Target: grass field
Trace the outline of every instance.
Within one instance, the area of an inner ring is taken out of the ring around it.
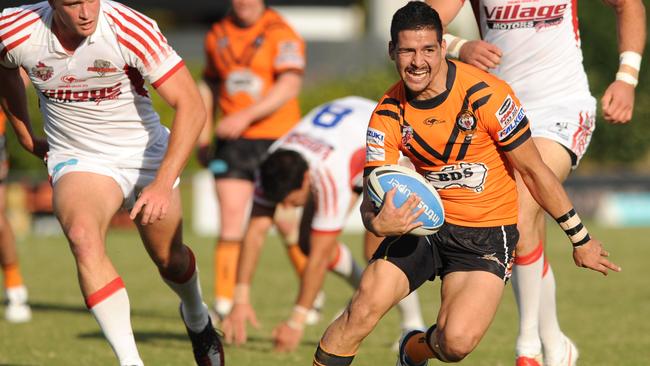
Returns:
[[[557,279],[560,320],[566,333],[575,340],[581,351],[580,365],[650,365],[650,283],[648,279],[647,262],[650,257],[650,228],[640,229],[608,230],[591,225],[591,231],[605,243],[615,261],[623,267],[623,272],[605,277],[573,266],[569,245],[556,229],[552,229],[550,235],[554,243],[548,251]],[[29,237],[19,242],[24,274],[29,287],[34,314],[33,321],[27,324],[15,325],[0,321],[0,365],[115,365],[116,361],[93,318],[85,309],[78,289],[71,255],[63,238],[41,238]],[[109,251],[127,286],[132,307],[132,320],[136,339],[143,359],[149,365],[192,365],[190,346],[177,313],[177,299],[161,282],[134,232],[126,231],[111,234],[108,241]],[[311,356],[328,320],[346,303],[352,292],[342,281],[330,275],[326,283],[327,300],[323,322],[307,329],[302,346],[294,354],[276,354],[271,351],[270,333],[275,324],[287,315],[296,294],[297,283],[282,246],[272,238],[265,247],[253,289],[253,301],[263,328],[252,333],[250,342],[245,347],[225,349],[228,366],[261,365],[311,365]],[[479,346],[463,363],[469,365],[512,365],[517,316],[512,291],[508,287],[495,321]],[[397,315],[392,311],[363,344],[355,361],[356,365],[394,365],[394,356],[391,347],[399,333]],[[202,273],[204,293],[211,294],[211,256],[212,239],[186,235],[186,241],[194,247]],[[438,305],[438,283],[427,283],[420,290],[421,301],[426,320],[433,323]],[[361,240],[359,235],[346,235],[345,239],[357,255],[361,254]]]

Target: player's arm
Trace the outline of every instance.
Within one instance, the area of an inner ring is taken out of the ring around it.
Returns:
[[[238,260],[236,286],[233,300],[234,304],[232,309],[228,316],[222,321],[222,329],[227,343],[233,343],[237,345],[245,344],[247,338],[246,325],[249,320],[254,327],[259,326],[254,310],[250,301],[250,287],[258,260],[265,238],[273,223],[274,207],[265,206],[255,202],[253,205],[251,216],[242,244],[241,252]]]
[[[613,8],[616,14],[618,46],[620,64],[614,81],[607,88],[601,100],[604,118],[613,123],[626,123],[630,121],[633,114],[635,94],[634,89],[638,83],[638,79],[641,61],[646,41],[646,23],[645,6],[641,0],[604,0],[604,2]]]
[[[202,130],[197,141],[197,157],[199,161],[203,166],[208,167],[210,156],[210,149],[214,133],[214,125],[218,102],[217,103],[219,86],[218,81],[213,79],[203,78],[198,84],[200,95],[206,110],[206,119]]]
[[[26,86],[28,82],[26,75],[18,68],[11,69],[0,66],[0,98],[0,104],[12,126],[21,145],[29,152],[42,159],[48,151],[48,145],[45,139],[34,136],[30,119],[27,107]]]
[[[169,204],[174,183],[179,176],[189,157],[205,121],[205,110],[197,87],[187,68],[183,65],[172,75],[156,88],[159,94],[175,111],[167,151],[160,166],[154,181],[142,191],[131,212],[131,219],[135,219],[136,215],[142,212],[141,224],[147,224],[152,223],[165,217]]]
[[[313,231],[310,235],[310,251],[304,273],[301,279],[299,293],[294,307],[288,320],[280,324],[273,332],[275,347],[276,351],[290,352],[294,350],[298,345],[302,337],[306,316],[323,284],[328,265],[332,260],[332,255],[337,245],[338,231],[334,232],[317,232]]]
[[[289,70],[278,75],[273,85],[266,94],[250,106],[242,110],[224,117],[219,122],[216,129],[217,136],[224,138],[231,139],[238,138],[247,127],[257,121],[269,115],[277,110],[292,99],[297,97],[301,88],[303,77],[302,73],[294,70]]]
[[[426,3],[438,12],[443,25],[446,26],[456,17],[462,8],[465,0],[426,0]]]
[[[574,246],[573,255],[576,265],[594,270],[607,275],[609,269],[617,272],[622,269],[608,260],[609,253],[603,248],[601,242],[590,236],[586,228],[576,213],[562,185],[554,174],[543,161],[532,139],[528,138],[517,147],[505,153],[509,161],[521,176],[532,196],[559,224],[568,236]]]

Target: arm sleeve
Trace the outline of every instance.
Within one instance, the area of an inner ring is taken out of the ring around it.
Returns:
[[[510,87],[505,83],[495,88],[489,102],[485,107],[480,109],[480,116],[479,120],[486,125],[486,129],[492,138],[503,151],[509,151],[515,148],[531,137],[529,122],[523,107],[518,99]]]
[[[216,60],[217,54],[217,45],[218,37],[213,27],[206,35],[204,41],[205,65],[203,71],[203,78],[207,80],[214,81],[218,81],[220,78],[218,73]]]
[[[306,64],[305,53],[305,43],[292,29],[287,26],[274,30],[270,36],[273,43],[274,52],[273,55],[273,67],[276,74],[291,70],[303,72]]]
[[[396,164],[400,158],[401,132],[398,114],[394,105],[382,103],[383,99],[373,112],[369,122],[366,139],[366,157],[365,172],[369,172],[375,167],[390,164]]]

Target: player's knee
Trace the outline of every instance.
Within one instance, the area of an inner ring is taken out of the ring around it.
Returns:
[[[446,331],[445,329],[441,336],[440,348],[448,362],[459,362],[469,355],[476,346],[478,344],[479,338],[472,335],[467,332],[457,331]]]
[[[369,333],[374,327],[380,319],[385,310],[378,305],[380,302],[373,299],[371,294],[369,294],[367,290],[362,287],[360,287],[357,294],[350,305],[347,310],[348,316],[348,324],[354,328],[361,330],[359,331]]]

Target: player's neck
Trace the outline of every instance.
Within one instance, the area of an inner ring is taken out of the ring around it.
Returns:
[[[62,26],[60,22],[55,15],[52,20],[52,31],[59,41],[62,46],[66,51],[67,53],[72,54],[86,38],[85,36],[82,36],[68,29],[64,26]]]
[[[234,13],[232,18],[234,23],[234,24],[241,28],[246,28],[250,27],[254,25],[261,19],[265,12],[266,8],[262,7],[254,14],[245,18],[239,18]]]

